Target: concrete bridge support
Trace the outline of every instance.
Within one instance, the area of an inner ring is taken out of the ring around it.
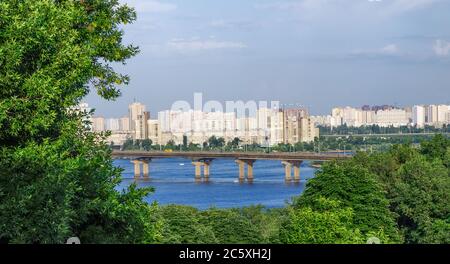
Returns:
[[[244,181],[245,179],[245,162],[244,162],[240,160],[238,160],[234,161],[238,164],[239,168],[239,179],[240,181]]]
[[[143,170],[143,174],[144,178],[149,178],[150,174],[149,176],[149,166],[150,160],[142,160]]]
[[[137,159],[132,161],[133,164],[134,162],[134,175],[136,179],[139,179],[141,176],[141,164],[142,162],[142,167],[143,177],[147,179],[150,177],[149,164],[151,161],[151,159],[146,158],[144,159]]]
[[[135,178],[140,178],[141,174],[140,165],[141,161],[139,160],[133,160],[132,163],[134,163],[134,174]]]
[[[287,161],[283,161],[282,163],[284,167],[285,173],[285,181],[290,182],[292,179],[292,165],[291,163]]]
[[[248,182],[252,182],[254,178],[253,169],[253,165],[255,161],[256,160],[236,160],[235,162],[238,164],[239,168],[239,178],[240,182],[245,182],[246,177]],[[245,175],[245,166],[247,166],[247,175]]]
[[[197,160],[192,162],[192,163],[195,167],[195,178],[197,179],[201,179],[202,177],[202,175],[205,179],[209,178],[210,174],[210,166],[212,162],[212,160]],[[202,166],[203,168],[203,176],[202,173]]]
[[[294,181],[296,182],[300,182],[300,167],[303,161],[296,160],[294,161],[283,161],[282,163],[285,169],[285,180],[288,182],[292,181],[292,167],[294,171]]]
[[[302,161],[293,161],[292,164],[293,164],[294,172],[294,181],[299,182],[300,182],[300,167],[302,163]]]
[[[201,178],[201,169],[202,163],[200,162],[192,162],[192,163],[195,167],[195,178]]]

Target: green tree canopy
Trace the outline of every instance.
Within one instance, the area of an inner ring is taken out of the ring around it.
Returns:
[[[358,229],[364,234],[377,231],[381,228],[385,234],[389,236],[391,240],[399,240],[398,233],[395,224],[394,218],[388,207],[389,203],[385,197],[381,185],[378,183],[374,174],[370,173],[368,169],[352,160],[347,161],[325,163],[320,171],[316,172],[316,177],[308,181],[305,191],[302,195],[294,200],[294,207],[299,208],[310,207],[314,210],[318,204],[316,201],[323,197],[341,202],[343,206],[351,208],[354,212],[353,227]]]
[[[420,152],[426,156],[431,159],[439,159],[443,161],[446,159],[446,156],[450,148],[450,139],[446,137],[445,137],[441,134],[435,136],[432,140],[422,142]]]
[[[70,236],[79,236],[84,243],[139,243],[159,240],[158,223],[150,218],[154,208],[141,200],[152,190],[130,187],[127,192],[120,193],[114,189],[120,180],[120,170],[113,166],[109,149],[105,143],[105,136],[89,133],[84,122],[88,114],[71,110],[93,87],[101,97],[109,100],[121,95],[117,85],[128,83],[128,77],[115,72],[111,63],[123,63],[139,51],[136,47],[123,45],[121,25],[133,22],[136,17],[134,10],[125,5],[120,5],[118,0],[12,0],[0,2],[0,239],[5,242],[18,243],[62,243]]]
[[[410,145],[396,145],[387,152],[370,155],[359,154],[355,159],[360,165],[366,167],[377,176],[377,180],[383,187],[386,196],[389,201],[389,208],[394,213],[397,225],[405,239],[405,243],[448,243],[450,237],[446,231],[450,228],[450,184],[449,153],[448,140],[440,135],[436,135],[432,140],[424,141],[419,149],[414,148]]]
[[[314,201],[314,208],[307,206],[298,209],[293,208],[289,209],[289,219],[282,227],[280,236],[281,242],[289,244],[356,244],[365,243],[365,239],[359,229],[355,228],[353,223],[354,215],[354,211],[349,207],[341,208],[340,203],[333,200],[326,199],[322,197]]]

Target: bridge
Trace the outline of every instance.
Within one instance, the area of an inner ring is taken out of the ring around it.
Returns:
[[[233,159],[237,163],[239,172],[239,178],[240,182],[252,182],[254,178],[253,169],[253,164],[259,160],[279,160],[284,167],[285,175],[285,179],[288,183],[293,180],[299,183],[300,179],[300,166],[304,160],[320,161],[341,160],[351,158],[351,155],[344,155],[340,153],[325,153],[297,152],[283,153],[279,152],[273,153],[251,152],[175,152],[153,151],[112,151],[113,158],[122,159],[130,159],[134,165],[134,174],[136,178],[141,178],[141,163],[143,177],[148,179],[150,177],[149,170],[149,165],[152,159],[171,158],[181,158],[190,159],[195,168],[195,176],[196,180],[201,180],[203,176],[207,181],[210,176],[210,167],[214,159]],[[292,176],[292,169],[295,175]]]

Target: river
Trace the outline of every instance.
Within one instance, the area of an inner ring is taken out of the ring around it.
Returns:
[[[314,176],[315,169],[310,167],[308,162],[303,163],[301,169],[301,183],[291,183],[287,184],[284,180],[284,170],[280,161],[261,160],[254,163],[254,180],[252,184],[245,183],[241,184],[238,180],[238,166],[233,160],[225,159],[214,160],[211,165],[209,182],[199,183],[195,181],[194,168],[190,160],[173,158],[175,159],[155,159],[150,164],[150,180],[137,180],[138,187],[145,187],[150,186],[155,188],[155,192],[146,198],[149,203],[156,201],[162,205],[172,204],[187,205],[202,209],[213,207],[221,208],[242,207],[253,205],[262,205],[268,208],[283,207],[292,197],[300,195],[304,190],[306,181]],[[123,168],[123,182],[117,187],[121,190],[135,181],[133,165],[129,160],[114,160],[115,165]]]

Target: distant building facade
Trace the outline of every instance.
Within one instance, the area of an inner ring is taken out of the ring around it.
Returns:
[[[136,102],[128,106],[128,116],[117,118],[106,119],[100,116],[90,117],[92,131],[99,132],[107,130],[113,132],[108,140],[116,144],[122,144],[128,139],[149,139],[155,144],[166,144],[170,141],[181,145],[186,137],[188,142],[201,145],[213,136],[224,139],[229,142],[238,137],[243,144],[258,144],[264,146],[273,146],[281,143],[290,144],[295,144],[299,142],[312,142],[320,136],[318,126],[324,126],[335,127],[343,125],[352,126],[366,126],[377,125],[383,127],[397,127],[410,125],[420,127],[427,125],[439,126],[450,124],[450,105],[418,105],[402,108],[387,105],[379,106],[364,106],[360,108],[354,108],[349,106],[332,108],[331,115],[319,116],[310,116],[306,108],[298,107],[282,109],[277,107],[273,108],[261,107],[251,115],[239,115],[235,112],[223,112],[219,111],[207,112],[195,110],[182,111],[178,110],[168,110],[158,112],[157,119],[152,119],[144,104]],[[75,109],[89,109],[86,103]]]

